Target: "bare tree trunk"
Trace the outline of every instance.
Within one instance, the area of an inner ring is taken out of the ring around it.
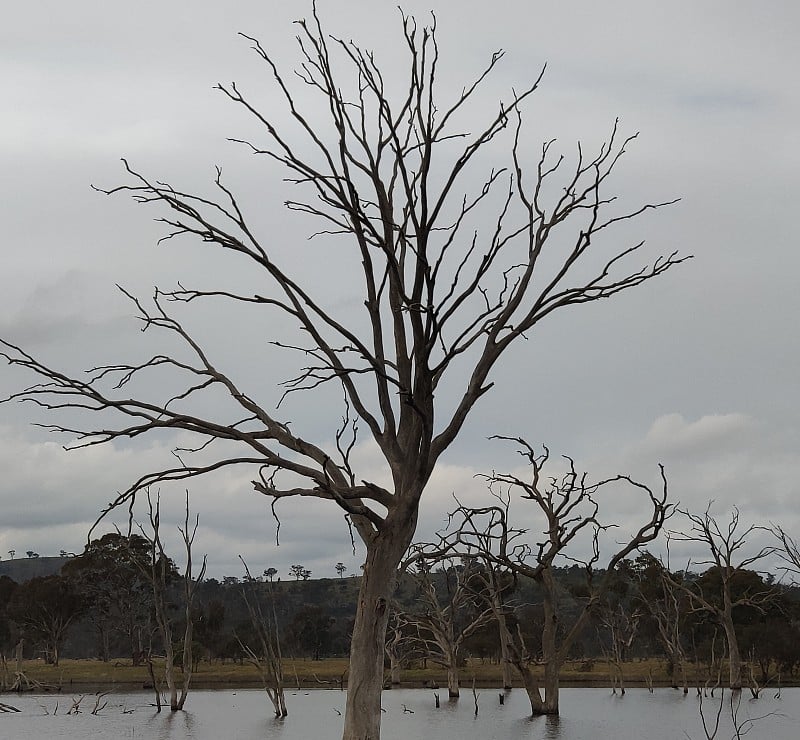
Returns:
[[[21,671],[23,656],[24,642],[24,638],[20,638],[18,642],[15,647],[15,655],[16,667],[17,673]]]
[[[684,693],[688,693],[688,683],[685,659],[680,650],[671,650],[669,656],[671,667],[671,684],[672,688],[677,689],[682,688]]]
[[[162,603],[162,617],[158,617],[162,638],[164,642],[165,660],[164,671],[165,681],[169,692],[170,708],[173,712],[179,710],[177,686],[175,678],[174,655],[174,650],[172,642],[172,637],[171,626],[164,612],[163,595],[161,595]]]
[[[500,647],[502,678],[503,688],[507,690],[512,689],[512,671],[513,665],[511,660],[510,651],[511,636],[507,626],[507,620],[501,608],[496,614],[500,638]]]
[[[514,665],[520,676],[531,706],[532,715],[541,715],[546,714],[539,681],[528,664],[522,661],[515,661]]]
[[[459,698],[460,692],[459,672],[457,662],[457,655],[450,655],[449,657],[447,669],[448,691],[449,698]]]
[[[727,617],[722,620],[727,642],[729,666],[729,689],[736,691],[742,689],[742,661],[738,645],[738,641],[732,619],[728,615],[724,615]]]
[[[400,669],[401,671],[400,661],[396,655],[390,653],[389,657],[390,661],[390,683],[392,686],[396,686],[400,684]]]
[[[561,666],[557,641],[557,630],[558,608],[556,591],[557,587],[550,567],[543,569],[540,582],[543,592],[543,610],[542,651],[544,666],[544,703],[539,714],[558,714],[559,708],[559,677]],[[532,711],[537,713],[533,706]]]
[[[146,660],[148,671],[154,692],[157,711],[160,713],[162,708],[160,688],[156,677],[153,663],[152,648],[147,652]]]
[[[539,713],[550,715],[559,715],[560,675],[562,664],[561,660],[551,660],[546,663],[544,669],[544,682],[545,696],[543,710]]]
[[[286,717],[288,713],[285,702],[283,668],[274,591],[272,581],[267,584],[270,602],[269,617],[264,614],[254,580],[244,559],[240,556],[247,576],[246,585],[242,593],[252,625],[260,644],[260,654],[237,638],[241,647],[260,674],[265,691],[273,706],[276,717]]]
[[[351,643],[347,698],[343,740],[377,740],[380,736],[381,706],[381,694],[383,682],[383,663],[385,639],[389,616],[389,601],[395,589],[397,576],[397,567],[410,542],[415,522],[402,531],[384,532],[385,536],[368,544]]]

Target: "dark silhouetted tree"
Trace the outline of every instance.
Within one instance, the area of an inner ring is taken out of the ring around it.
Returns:
[[[635,136],[622,136],[615,123],[607,140],[593,152],[579,146],[571,160],[561,156],[551,140],[532,156],[523,142],[523,108],[538,87],[542,75],[511,91],[501,103],[477,101],[482,85],[504,58],[499,51],[463,86],[438,84],[439,47],[435,25],[424,28],[403,14],[400,38],[408,62],[406,80],[397,85],[382,73],[374,53],[324,33],[315,9],[310,20],[297,22],[301,61],[297,74],[285,74],[258,40],[247,37],[285,106],[280,114],[273,99],[264,111],[235,84],[218,86],[224,95],[254,119],[261,131],[245,144],[261,161],[280,167],[298,193],[286,201],[287,208],[319,223],[312,229],[331,246],[325,257],[359,279],[350,302],[339,299],[351,286],[337,285],[333,302],[311,288],[309,260],[287,259],[273,230],[261,235],[245,204],[216,170],[215,195],[199,194],[142,173],[125,163],[130,182],[106,192],[130,194],[136,202],[156,208],[168,240],[189,236],[205,249],[217,249],[249,265],[260,287],[235,289],[217,271],[218,285],[155,292],[151,303],[130,296],[146,329],[175,340],[174,351],[131,362],[112,361],[76,378],[42,363],[20,347],[4,341],[4,357],[37,376],[36,384],[12,396],[51,410],[86,412],[90,415],[54,422],[53,428],[74,436],[72,447],[109,443],[167,430],[197,438],[175,463],[147,472],[122,490],[114,505],[123,505],[148,486],[186,479],[233,466],[249,468],[256,491],[275,500],[293,496],[328,500],[342,509],[366,549],[358,611],[353,625],[344,740],[379,739],[385,634],[398,567],[415,534],[420,499],[441,456],[458,437],[476,403],[492,389],[492,373],[508,349],[556,311],[608,298],[656,278],[683,260],[672,254],[630,265],[645,243],[616,235],[613,228],[663,204],[645,202],[626,207],[612,190],[612,175]],[[245,388],[193,331],[181,310],[208,301],[256,309],[292,322],[300,338],[276,343],[299,354],[299,369],[283,388],[289,394],[330,387],[344,396],[339,428],[306,433],[263,402],[264,388]],[[374,480],[357,472],[352,454],[358,432],[366,433],[382,455],[386,474]],[[359,318],[341,309],[354,303],[364,312]],[[139,383],[154,374],[171,382]],[[304,94],[318,95],[318,103],[309,103]]]

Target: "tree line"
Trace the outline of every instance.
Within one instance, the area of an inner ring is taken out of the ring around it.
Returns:
[[[758,548],[753,540],[764,531],[742,524],[736,509],[722,526],[710,513],[681,515],[689,526],[684,533],[672,529],[669,538],[705,537],[710,555],[706,569],[675,569],[644,549],[599,568],[597,555],[557,567],[542,551],[525,559],[526,569],[514,568],[514,559],[464,544],[474,540],[479,510],[470,510],[472,531],[464,527],[411,549],[392,599],[384,655],[384,683],[400,683],[404,668],[435,664],[447,672],[449,694],[456,698],[469,660],[499,663],[504,686],[522,683],[529,695],[533,712],[557,712],[559,675],[567,661],[600,662],[607,666],[615,690],[625,691],[625,664],[632,659],[661,658],[672,686],[688,691],[691,684],[759,689],[794,679],[800,667],[800,590],[753,566],[769,554],[782,553],[791,565],[794,541],[782,530],[774,530],[779,545]],[[156,550],[156,570],[164,575],[162,595],[153,579],[153,538],[111,532],[89,543],[81,554],[67,561],[60,573],[19,583],[0,576],[0,648],[4,663],[14,657],[39,657],[55,665],[63,655],[142,665],[164,656],[184,674],[201,662],[250,662],[262,668],[271,656],[313,660],[348,655],[361,577],[309,579],[301,565],[291,567],[288,580],[275,579],[276,569],[218,579],[186,576],[163,550]],[[262,675],[266,689],[281,690],[281,666],[274,666]],[[529,571],[535,562],[548,563],[544,569]]]

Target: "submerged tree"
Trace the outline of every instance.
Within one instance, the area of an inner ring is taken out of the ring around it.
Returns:
[[[667,501],[667,481],[661,466],[662,491],[657,492],[624,474],[590,483],[586,473],[579,474],[571,458],[566,458],[566,473],[553,475],[548,473],[549,450],[538,453],[523,439],[515,438],[518,450],[530,467],[530,479],[524,480],[513,474],[495,472],[486,476],[497,503],[492,506],[476,508],[460,506],[452,516],[450,531],[443,534],[441,550],[477,554],[519,575],[533,579],[539,587],[542,599],[541,648],[537,655],[529,651],[519,629],[516,637],[508,632],[510,658],[521,677],[535,715],[559,713],[560,675],[571,649],[600,606],[602,599],[617,578],[616,569],[628,556],[656,538],[673,508]],[[625,537],[616,537],[612,547],[601,548],[601,533],[617,525],[602,524],[598,517],[600,493],[618,484],[627,486],[644,497],[646,506],[636,530]],[[571,622],[564,618],[564,592],[554,577],[557,560],[565,560],[582,565],[587,581],[577,611]],[[541,519],[541,531],[534,531],[514,525],[510,514],[513,493],[529,503]],[[532,669],[533,663],[543,666],[543,681]],[[603,558],[602,549],[611,549]],[[581,558],[579,548],[588,553]]]
[[[170,585],[176,575],[174,564],[166,554],[160,532],[160,501],[157,496],[154,502],[148,491],[148,528],[139,527],[149,546],[149,561],[142,570],[150,582],[152,590],[155,618],[162,640],[165,654],[164,663],[164,675],[170,699],[170,709],[174,711],[183,710],[187,698],[194,667],[193,654],[193,608],[198,586],[206,572],[206,558],[203,557],[199,573],[195,576],[193,572],[193,558],[192,549],[199,521],[196,516],[194,524],[190,525],[188,491],[186,495],[185,519],[182,527],[178,527],[184,546],[186,561],[182,581],[182,592],[180,602],[183,620],[183,634],[180,646],[180,663],[182,675],[180,686],[175,672],[176,656],[174,637],[175,620],[170,610]],[[157,699],[158,711],[161,709],[160,694],[153,673],[152,657],[149,664]]]
[[[763,613],[765,606],[776,598],[776,592],[759,578],[751,582],[749,568],[774,552],[772,546],[753,547],[751,541],[755,532],[761,528],[756,525],[742,526],[738,509],[734,506],[728,524],[722,524],[712,515],[710,502],[702,515],[681,511],[688,522],[688,530],[681,532],[670,532],[672,540],[697,543],[705,547],[710,557],[697,562],[710,566],[701,579],[690,581],[672,575],[665,569],[664,573],[673,588],[680,588],[689,599],[695,611],[705,612],[715,620],[724,633],[728,656],[729,676],[729,689],[738,690],[742,689],[744,660],[740,650],[734,615],[737,609],[748,606]]]
[[[165,334],[176,342],[175,351],[138,362],[103,364],[79,379],[48,366],[13,344],[4,343],[4,357],[39,377],[37,384],[11,396],[52,410],[98,412],[102,422],[63,420],[51,428],[76,436],[71,447],[86,447],[168,430],[196,437],[194,459],[184,448],[179,462],[146,473],[123,490],[113,505],[119,506],[150,485],[185,479],[233,466],[251,467],[255,490],[276,501],[288,497],[323,498],[339,505],[365,546],[366,554],[351,649],[344,738],[378,738],[385,634],[397,568],[414,535],[420,499],[438,460],[458,436],[475,404],[492,387],[491,373],[508,348],[556,310],[607,298],[661,275],[684,259],[673,254],[628,267],[644,243],[612,240],[613,228],[663,204],[646,202],[625,210],[610,189],[612,174],[634,137],[622,137],[615,124],[607,141],[592,155],[579,146],[571,164],[548,141],[531,162],[522,144],[522,108],[540,84],[541,75],[499,104],[474,106],[478,92],[504,56],[498,51],[462,90],[438,85],[439,53],[435,24],[421,29],[411,17],[402,16],[402,36],[407,54],[407,79],[398,87],[389,84],[371,51],[324,34],[315,9],[311,21],[297,21],[301,63],[294,76],[287,76],[257,40],[247,37],[284,102],[289,121],[262,110],[233,83],[218,88],[261,126],[261,139],[243,142],[260,160],[281,169],[300,194],[285,203],[289,209],[321,222],[315,237],[328,240],[332,259],[359,273],[361,316],[353,316],[304,285],[304,273],[282,260],[273,233],[259,235],[244,205],[216,171],[216,197],[196,194],[141,173],[125,162],[130,183],[105,192],[130,194],[136,202],[157,209],[168,239],[188,237],[246,262],[264,283],[255,293],[217,285],[155,292],[151,303],[131,296],[146,330]],[[279,314],[297,327],[301,339],[279,345],[298,352],[305,363],[283,391],[294,394],[335,384],[344,392],[342,424],[313,438],[258,400],[264,389],[244,387],[191,329],[180,308],[203,301],[221,301]],[[391,483],[385,486],[358,474],[352,453],[359,433],[364,431],[381,452]],[[140,380],[171,373],[170,392],[147,394]],[[487,164],[505,134],[508,153],[502,163]],[[323,110],[303,104],[305,93],[317,95]],[[461,116],[480,116],[467,127]]]
[[[682,589],[674,584],[679,583],[684,579],[678,574],[670,574],[660,560],[648,552],[644,552],[636,558],[631,568],[634,581],[638,592],[634,599],[637,608],[645,614],[645,622],[651,626],[657,640],[662,646],[670,668],[671,684],[673,688],[683,687],[683,694],[688,693],[688,681],[686,669],[687,653],[685,644],[687,627],[687,619],[690,609],[688,598]]]
[[[494,613],[482,600],[477,598],[469,584],[473,571],[473,564],[469,561],[458,564],[451,559],[441,560],[435,557],[428,559],[425,551],[422,547],[415,555],[415,568],[411,575],[417,587],[417,597],[415,607],[404,614],[407,621],[416,628],[417,639],[428,658],[447,670],[448,696],[455,699],[460,696],[459,679],[459,666],[462,660],[460,653],[464,641],[493,618]]]
[[[284,682],[280,640],[275,602],[275,595],[271,579],[269,584],[261,584],[252,577],[246,562],[242,559],[246,575],[242,587],[242,597],[246,607],[254,640],[253,644],[245,642],[237,635],[237,641],[247,659],[258,671],[265,691],[272,705],[276,717],[286,717],[288,713],[285,701]],[[262,595],[266,592],[269,604],[262,607]]]

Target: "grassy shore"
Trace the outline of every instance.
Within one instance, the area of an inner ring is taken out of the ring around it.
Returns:
[[[41,660],[24,661],[22,670],[28,679],[58,690],[67,691],[83,687],[112,688],[116,686],[127,689],[143,687],[149,683],[147,666],[133,666],[130,660],[118,659],[106,663],[94,660],[62,660],[58,666],[47,665]],[[286,687],[315,688],[335,688],[346,682],[347,658],[333,658],[320,661],[286,659],[284,665]],[[200,664],[193,675],[192,685],[197,688],[231,688],[258,687],[262,684],[254,667],[229,661]],[[577,661],[566,664],[562,674],[562,686],[611,686],[609,667],[604,661]],[[650,681],[656,686],[670,685],[663,660],[651,659],[626,663],[623,668],[625,686],[646,686]],[[500,667],[496,664],[475,660],[467,663],[460,671],[462,685],[471,686],[473,679],[478,687],[497,687],[501,686]],[[405,668],[401,673],[401,686],[407,688],[446,686],[446,673],[439,667]],[[691,686],[705,683],[707,678],[706,668],[689,668],[689,682]],[[14,665],[8,664],[8,671],[13,681]],[[156,665],[156,676],[164,675],[161,667]]]

